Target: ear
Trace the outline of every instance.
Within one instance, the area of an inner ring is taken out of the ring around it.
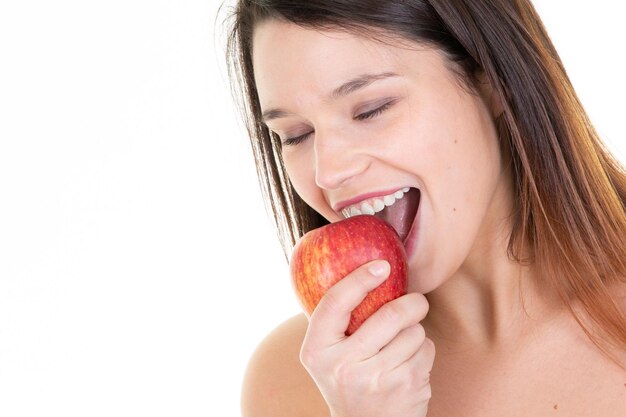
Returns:
[[[484,71],[481,69],[476,78],[478,88],[483,99],[488,106],[491,112],[494,119],[498,118],[503,112],[502,99],[487,77]]]

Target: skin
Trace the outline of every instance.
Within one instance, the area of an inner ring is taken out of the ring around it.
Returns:
[[[333,223],[344,218],[332,208],[339,202],[367,192],[413,187],[421,189],[416,247],[409,254],[409,294],[364,324],[359,345],[340,337],[352,309],[376,282],[364,267],[348,276],[333,295],[333,305],[324,299],[308,323],[302,316],[291,320],[270,336],[252,360],[244,390],[244,407],[255,383],[266,383],[258,374],[273,375],[271,346],[290,346],[280,360],[290,357],[296,362],[292,346],[302,346],[298,359],[305,366],[282,378],[282,389],[301,387],[281,403],[295,402],[287,415],[306,415],[307,404],[316,404],[317,415],[347,416],[361,401],[351,399],[330,376],[340,367],[348,369],[359,361],[370,366],[366,375],[390,375],[379,359],[385,349],[402,355],[402,379],[426,378],[434,395],[428,407],[428,415],[553,415],[559,404],[571,416],[602,412],[603,416],[618,416],[626,407],[624,372],[601,357],[556,299],[540,288],[538,271],[512,263],[506,255],[510,215],[514,206],[509,156],[500,152],[494,121],[501,112],[500,100],[481,76],[474,95],[459,79],[441,53],[425,46],[398,40],[393,46],[341,32],[307,30],[285,22],[267,21],[255,28],[253,59],[261,109],[282,108],[289,114],[266,123],[282,140],[311,132],[300,144],[283,145],[283,160],[294,188],[309,205]],[[344,82],[364,73],[394,72],[400,76],[377,81],[344,97],[329,100],[328,93]],[[387,110],[364,122],[354,117],[376,109],[389,102]],[[393,400],[396,406],[425,393],[417,385],[414,391]],[[426,415],[427,398],[412,409],[398,415]],[[572,357],[589,365],[585,372],[571,366]],[[532,386],[527,383],[550,370],[548,378]],[[399,391],[389,387],[378,403]],[[340,345],[342,354],[329,354],[332,344]],[[413,363],[405,357],[422,357]],[[366,415],[367,409],[352,415]]]

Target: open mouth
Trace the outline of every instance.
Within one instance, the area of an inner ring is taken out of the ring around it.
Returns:
[[[342,209],[342,215],[346,218],[362,214],[373,215],[387,222],[394,228],[403,244],[407,248],[409,237],[414,226],[419,207],[421,198],[421,193],[419,189],[411,187],[406,187],[391,194],[364,200],[357,204]]]
[[[402,242],[406,245],[406,241],[411,231],[419,206],[421,193],[419,189],[411,187],[408,192],[406,192],[402,198],[396,201],[393,204],[374,214],[377,217],[388,222],[397,232]]]

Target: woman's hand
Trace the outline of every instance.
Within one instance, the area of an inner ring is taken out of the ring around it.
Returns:
[[[429,378],[435,355],[434,343],[425,336],[424,328],[418,323],[425,317],[428,310],[428,303],[423,295],[416,293],[407,294],[387,303],[363,323],[361,327],[350,336],[345,336],[352,310],[390,274],[388,261],[373,261],[358,268],[336,284],[326,293],[309,319],[309,325],[300,354],[301,362],[315,381],[330,409],[332,417],[425,417],[431,393]]]

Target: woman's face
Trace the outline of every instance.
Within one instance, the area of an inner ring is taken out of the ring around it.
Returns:
[[[484,257],[495,242],[511,207],[511,180],[503,169],[493,117],[497,107],[488,88],[482,85],[479,94],[472,94],[446,65],[440,52],[413,43],[411,49],[392,46],[342,32],[316,31],[277,21],[266,21],[255,29],[253,40],[253,61],[256,83],[262,110],[265,114],[266,125],[281,138],[284,162],[293,186],[302,199],[331,222],[343,220],[341,208],[347,202],[353,204],[373,196],[383,196],[407,187],[420,189],[419,207],[407,247],[410,275],[410,290],[428,293],[455,273],[467,268],[468,272],[480,264],[473,259]],[[357,88],[337,90],[342,84],[364,75],[376,75],[369,82],[356,84]],[[283,143],[287,138],[302,137],[299,143]]]

